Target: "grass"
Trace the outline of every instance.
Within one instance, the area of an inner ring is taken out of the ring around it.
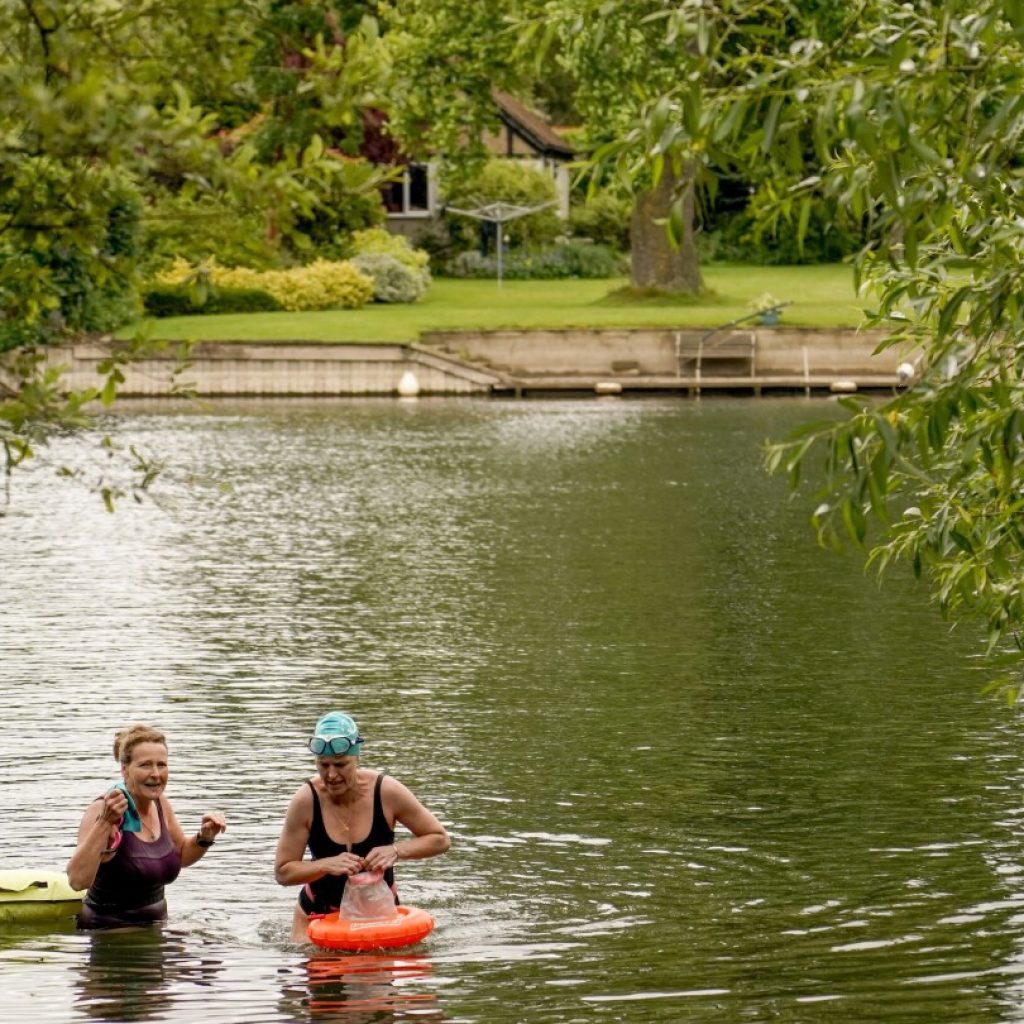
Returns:
[[[238,341],[260,340],[404,343],[417,340],[424,330],[484,330],[501,328],[636,327],[713,327],[752,313],[750,302],[765,293],[792,304],[783,311],[782,325],[849,328],[860,322],[860,306],[853,291],[851,268],[839,264],[801,267],[708,266],[703,271],[708,295],[671,300],[665,297],[639,298],[623,294],[625,280],[507,281],[499,288],[495,281],[436,279],[424,300],[412,305],[372,305],[359,310],[202,315],[145,321],[156,338],[183,340]]]

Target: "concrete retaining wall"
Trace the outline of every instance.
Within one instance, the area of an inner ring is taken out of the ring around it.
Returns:
[[[397,394],[404,374],[411,370],[421,393],[440,394],[487,393],[495,380],[494,376],[411,346],[378,344],[199,343],[192,351],[189,364],[176,380],[200,396],[317,396]],[[172,351],[142,360],[128,367],[119,393],[126,396],[165,396],[173,393],[175,362]],[[110,353],[100,344],[81,344],[51,351],[50,362],[64,366],[67,387],[77,389],[97,386],[96,363]]]
[[[897,365],[909,357],[904,352],[873,353],[882,337],[881,333],[793,328],[763,328],[723,332],[659,329],[429,332],[420,345],[251,342],[197,344],[192,350],[191,364],[175,379],[173,351],[128,366],[120,393],[126,396],[165,396],[173,393],[175,381],[202,396],[324,396],[397,394],[404,376],[411,371],[420,394],[484,394],[521,388],[523,381],[563,378],[562,387],[578,380],[584,388],[603,378],[623,380],[624,386],[669,387],[695,371],[696,352],[701,352],[703,380],[718,374],[723,384],[740,377],[770,387],[773,380],[849,378],[866,382],[894,382]],[[50,362],[64,366],[67,385],[78,390],[99,385],[95,364],[109,353],[104,345],[94,341],[49,351]]]
[[[706,337],[708,331],[660,329],[508,331],[469,332],[430,332],[423,335],[423,344],[457,358],[471,360],[481,367],[516,376],[555,375],[620,375],[631,372],[644,376],[670,376],[677,372],[678,351],[694,354],[701,339],[704,363],[715,360],[716,348],[733,350],[753,338],[753,372],[758,376],[811,374],[862,375],[892,375],[907,355],[892,350],[876,355],[873,351],[885,335],[881,332],[775,327],[725,331]]]

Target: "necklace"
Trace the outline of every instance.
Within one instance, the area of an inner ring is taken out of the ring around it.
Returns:
[[[343,814],[340,808],[330,804],[331,812],[332,822],[336,827],[338,832],[348,835],[350,829],[351,811],[347,814]]]
[[[339,805],[329,800],[321,801],[322,812],[325,819],[324,823],[329,835],[333,833],[347,846],[350,841],[351,821],[356,809],[354,804]]]
[[[159,826],[159,818],[157,815],[156,824],[151,824],[144,815],[140,812],[140,820],[142,828],[141,834],[142,838],[156,839]]]

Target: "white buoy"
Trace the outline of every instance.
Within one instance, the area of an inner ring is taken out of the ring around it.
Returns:
[[[835,393],[844,394],[857,392],[858,386],[856,382],[851,380],[835,380],[830,385],[830,392]]]
[[[904,387],[908,385],[913,379],[915,375],[915,368],[913,364],[908,362],[901,362],[897,368],[897,380],[899,386]]]
[[[622,393],[622,384],[612,381],[600,381],[595,383],[594,388],[595,393],[602,395],[617,395]]]
[[[417,397],[420,392],[420,385],[417,377],[412,370],[407,370],[402,374],[397,387],[397,392],[400,397]]]

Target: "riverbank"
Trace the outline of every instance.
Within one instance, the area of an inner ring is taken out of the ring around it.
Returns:
[[[707,292],[699,297],[638,299],[621,295],[626,280],[507,281],[499,287],[495,281],[436,279],[425,297],[417,303],[402,305],[373,304],[358,310],[336,310],[296,313],[280,312],[179,317],[145,321],[145,330],[157,339],[229,342],[261,341],[418,343],[427,332],[593,328],[597,329],[656,328],[709,329],[752,314],[752,303],[767,291],[780,302],[789,302],[783,313],[784,326],[854,329],[861,321],[863,304],[854,293],[852,270],[846,265],[837,264],[805,267],[754,267],[718,264],[705,269]]]
[[[359,310],[182,317],[147,322],[144,329],[158,339],[194,342],[192,363],[184,378],[200,396],[439,394],[525,395],[558,392],[610,394],[723,391],[759,394],[765,391],[845,391],[892,388],[900,383],[896,368],[915,354],[875,351],[883,334],[857,330],[862,315],[849,266],[748,267],[719,265],[705,268],[707,294],[681,298],[625,296],[624,281],[496,281],[437,280],[424,300],[410,305],[375,305]],[[169,395],[172,364],[169,358],[154,358],[129,369],[121,392],[126,395]],[[60,353],[74,387],[95,384],[94,363],[106,353],[100,345],[82,345]],[[779,326],[762,327],[754,321],[750,305],[766,291],[785,306]]]
[[[694,395],[710,390],[740,393],[887,390],[901,384],[897,367],[915,355],[877,349],[881,333],[790,327],[736,327],[723,330],[653,329],[606,330],[456,331],[427,332],[418,344],[373,344],[236,341],[231,343],[201,342],[193,347],[187,369],[182,374],[171,349],[125,367],[125,379],[118,391],[125,396],[166,397],[186,389],[201,397],[406,395],[528,395],[554,392],[604,394],[672,392]],[[109,354],[109,344],[87,343],[49,352],[52,363],[63,366],[67,386],[78,389],[96,386],[96,365]]]

